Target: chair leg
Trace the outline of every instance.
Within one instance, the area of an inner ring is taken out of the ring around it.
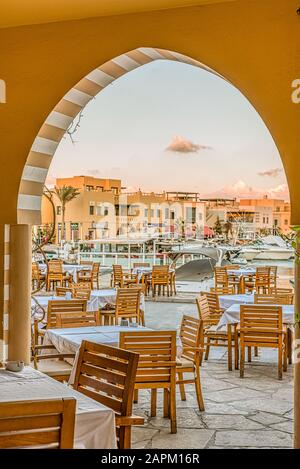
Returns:
[[[240,378],[244,378],[244,370],[245,354],[245,349],[244,345],[240,345]]]
[[[258,347],[254,347],[254,356],[257,357],[259,356],[258,351]]]
[[[134,403],[138,403],[138,389],[135,389],[134,392],[134,400],[133,401]]]
[[[281,380],[282,380],[283,370],[283,348],[282,343],[280,344],[279,342],[278,353],[278,379]]]
[[[195,386],[197,399],[198,405],[200,411],[204,411],[205,409],[205,408],[202,391],[200,377],[200,369],[198,366],[195,371]]]
[[[165,418],[169,418],[170,416],[170,408],[169,389],[165,388],[164,391],[163,408],[163,417]]]
[[[155,417],[156,416],[157,402],[157,389],[151,389],[151,417]]]
[[[179,386],[181,398],[182,401],[186,401],[186,397],[185,388],[183,383],[180,383]],[[179,372],[178,373],[178,377],[180,381],[183,381],[183,373]]]
[[[205,355],[205,360],[208,360],[210,348],[210,338],[207,338],[207,341]]]
[[[293,338],[292,334],[294,333],[292,331],[289,327],[287,331],[288,339],[288,363],[291,364],[292,364],[292,348]]]
[[[252,360],[251,351],[251,347],[248,347],[248,361],[250,364]]]
[[[124,426],[126,427],[121,427],[119,431],[119,449],[131,449],[131,426]]]
[[[284,338],[284,342],[283,359],[283,371],[285,372],[287,371],[288,357],[288,338],[287,333]]]
[[[172,434],[177,433],[177,429],[176,410],[176,384],[175,379],[173,385],[171,383],[170,394],[170,399],[169,404],[170,412],[171,428],[171,432]]]
[[[238,333],[235,327],[234,338],[234,342],[235,364],[235,369],[238,370],[239,368],[239,344]]]

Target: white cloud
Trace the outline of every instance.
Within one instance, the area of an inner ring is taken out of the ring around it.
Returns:
[[[206,194],[205,197],[209,197],[236,198],[261,198],[265,195],[271,198],[275,198],[280,199],[289,200],[289,192],[287,184],[282,184],[272,188],[267,189],[263,188],[253,187],[250,186],[242,180],[240,180],[232,185],[225,186],[219,190],[217,190],[212,193]]]
[[[213,149],[210,147],[205,145],[201,145],[188,140],[180,136],[174,136],[172,139],[171,143],[166,147],[165,151],[169,151],[174,152],[185,154],[194,153],[196,153],[203,150],[208,150]]]

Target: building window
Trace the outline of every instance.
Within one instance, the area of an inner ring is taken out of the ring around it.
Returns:
[[[199,213],[198,217],[199,221],[202,221],[203,219],[203,214],[201,213]]]
[[[284,225],[288,225],[289,223],[287,219],[284,220]]]
[[[148,217],[148,209],[145,209],[144,212],[144,217]]]
[[[111,191],[116,194],[118,194],[119,190],[118,187],[111,187]]]
[[[97,216],[101,216],[102,214],[102,206],[101,204],[97,204],[96,210],[96,214]]]
[[[95,206],[91,205],[89,207],[89,215],[94,215],[94,207]]]
[[[56,213],[57,215],[61,215],[61,206],[57,206],[56,209]]]
[[[104,188],[103,186],[96,186],[96,190],[100,192],[103,192]]]
[[[263,224],[265,224],[265,217],[263,217]]]
[[[86,190],[88,191],[90,191],[94,190],[94,186],[90,185],[86,185]]]
[[[161,214],[161,210],[159,209],[157,209],[157,217],[160,218]]]
[[[169,219],[170,215],[169,210],[169,208],[165,208],[165,219]]]

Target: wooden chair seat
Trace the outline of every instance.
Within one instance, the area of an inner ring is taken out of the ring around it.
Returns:
[[[223,335],[227,336],[227,327],[225,326],[223,326],[219,329],[217,329],[217,325],[211,325],[209,328],[205,328],[205,334],[208,335],[212,335],[216,336],[218,335],[222,336]]]
[[[187,359],[183,357],[184,358],[178,358],[177,356],[176,361],[176,367],[179,367],[183,369],[186,368],[191,369],[191,371],[193,371],[195,366],[193,361]],[[181,371],[183,371],[182,369]]]
[[[63,377],[67,380],[69,377],[73,368],[71,364],[68,363],[63,360],[53,359],[47,359],[39,362],[38,365],[37,370],[47,375],[56,379],[56,377]],[[31,366],[34,367],[34,363],[31,363]]]

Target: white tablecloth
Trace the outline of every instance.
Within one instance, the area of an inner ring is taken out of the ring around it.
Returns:
[[[239,269],[227,270],[228,274],[232,275],[233,274],[239,277],[240,277],[243,275],[255,275],[256,273],[256,268],[252,268],[248,267],[250,268],[243,268]]]
[[[77,282],[77,272],[80,270],[91,270],[93,266],[89,265],[73,265],[63,264],[62,267],[63,273],[70,273],[73,277],[73,281],[76,282]],[[48,272],[47,271],[47,267],[46,264],[40,264],[41,271],[44,273]]]
[[[115,419],[114,412],[110,409],[99,403],[61,383],[52,379],[45,375],[29,367],[25,367],[22,372],[15,373],[4,370],[0,370],[0,402],[5,402],[23,400],[38,400],[69,397],[73,397],[77,400],[75,423],[74,444],[74,448],[81,449],[116,449]]]
[[[218,324],[217,329],[222,329],[220,328],[228,324],[236,324],[240,322],[240,308],[241,304],[232,304],[223,314]],[[286,324],[294,324],[294,305],[282,305],[282,312],[283,322]],[[274,305],[264,305],[267,306],[276,306]]]
[[[235,295],[220,295],[219,298],[220,307],[225,310],[229,308],[232,304],[253,304],[254,302],[254,294],[239,294]]]

